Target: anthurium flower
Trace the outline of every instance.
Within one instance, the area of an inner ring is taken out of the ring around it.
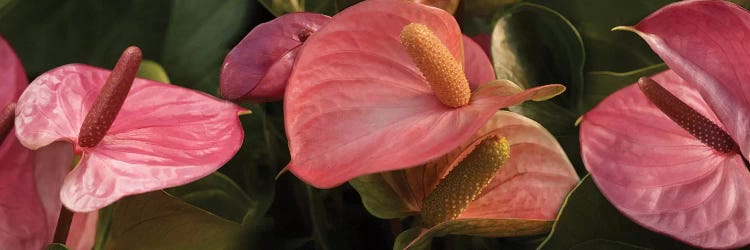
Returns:
[[[690,244],[704,248],[736,248],[750,243],[750,204],[746,202],[750,196],[750,176],[747,160],[750,148],[750,99],[750,76],[747,67],[750,57],[748,40],[744,35],[750,33],[750,13],[734,4],[722,1],[683,1],[662,8],[632,27],[621,28],[634,31],[643,38],[671,69],[650,78],[642,78],[637,85],[627,87],[613,94],[584,116],[581,128],[582,157],[587,168],[602,192],[614,206],[637,223],[649,229],[666,234]]]
[[[57,141],[72,143],[76,153],[81,155],[81,161],[65,177],[59,194],[64,205],[74,212],[90,212],[105,206],[124,196],[156,190],[188,183],[214,172],[237,152],[243,139],[243,132],[237,115],[247,111],[235,105],[192,90],[135,77],[141,55],[137,46],[126,49],[113,71],[77,64],[65,65],[44,73],[32,82],[19,98],[16,110],[15,128],[20,142],[29,149],[38,149]]]
[[[277,101],[283,98],[287,82],[300,48],[309,36],[327,23],[331,18],[321,14],[300,12],[287,14],[257,26],[246,35],[227,55],[224,61],[220,77],[220,91],[223,98],[230,100],[261,101]]]
[[[69,167],[71,156],[66,163],[64,157],[60,157],[61,151],[57,148],[46,148],[40,152],[35,152],[24,147],[17,139],[13,124],[15,111],[16,101],[28,84],[28,80],[19,60],[7,42],[0,36],[0,163],[0,212],[0,249],[41,249],[52,242],[60,210],[59,187],[54,184],[56,179],[62,180],[64,173],[61,167]],[[81,243],[70,249],[84,249],[93,246],[94,235],[88,232],[96,229],[95,224],[92,230],[89,225],[74,222],[69,229],[75,234],[68,238],[68,242],[76,241]],[[53,196],[46,195],[54,192],[59,194]],[[81,215],[75,214],[76,218],[80,221]],[[49,165],[50,161],[60,161]]]
[[[332,187],[358,176],[373,173],[413,167],[445,154],[467,140],[500,108],[520,103],[528,99],[545,99],[560,93],[565,88],[560,85],[549,85],[523,91],[509,81],[501,80],[481,84],[480,88],[470,89],[463,70],[465,66],[461,32],[454,18],[443,10],[406,1],[392,0],[373,0],[363,2],[346,9],[333,17],[327,25],[310,36],[301,50],[289,80],[285,96],[285,122],[291,157],[288,169],[304,181],[320,188]]]
[[[420,215],[423,226],[405,231],[397,242],[401,247],[414,248],[428,244],[432,237],[450,234],[463,234],[493,237],[523,236],[543,233],[549,230],[566,195],[578,182],[578,178],[567,156],[552,135],[540,125],[532,120],[511,112],[499,111],[469,141],[442,157],[427,164],[413,168],[371,175],[355,179],[351,183],[360,193],[366,208],[380,218],[397,218],[409,215]],[[505,141],[506,146],[496,147],[497,151],[488,151],[488,144],[494,137],[496,142]],[[488,167],[492,169],[486,181],[475,182],[482,170]],[[492,155],[508,153],[504,160],[492,160]],[[368,188],[384,189],[374,194]],[[391,194],[390,199],[381,199],[385,194]],[[449,183],[456,180],[458,185]],[[485,184],[476,186],[471,183]]]

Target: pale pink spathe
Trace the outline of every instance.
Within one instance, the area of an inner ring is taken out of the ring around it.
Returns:
[[[187,183],[214,172],[234,155],[242,144],[243,132],[237,116],[243,110],[237,106],[195,91],[168,84],[137,78],[120,112],[103,140],[94,148],[81,148],[77,146],[78,133],[83,120],[109,75],[109,71],[85,65],[72,64],[53,69],[34,80],[20,98],[16,112],[16,127],[21,143],[34,150],[56,141],[67,141],[75,144],[76,150],[84,153],[80,162],[65,178],[60,195],[63,203],[71,210],[79,212],[90,212],[107,205],[124,196],[146,192]]]

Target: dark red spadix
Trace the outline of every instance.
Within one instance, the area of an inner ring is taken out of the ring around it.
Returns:
[[[131,46],[124,51],[115,66],[98,96],[95,101],[93,106],[86,116],[80,129],[79,146],[88,148],[96,146],[102,140],[114,121],[126,98],[134,80],[142,58],[141,50],[137,47]]]
[[[713,149],[723,153],[739,153],[739,148],[736,142],[722,129],[717,125],[693,109],[673,95],[655,81],[647,77],[643,77],[639,79],[638,84],[642,92],[647,96],[650,101],[672,120],[696,138]]]
[[[13,102],[7,105],[0,113],[0,144],[12,129],[14,124],[14,116],[16,104],[17,103]]]

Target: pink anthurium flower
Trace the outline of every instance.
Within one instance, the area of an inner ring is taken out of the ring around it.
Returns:
[[[333,17],[328,24],[309,37],[299,54],[285,93],[285,124],[292,159],[287,168],[304,181],[320,188],[329,188],[361,175],[412,167],[443,155],[463,143],[500,108],[517,104],[529,99],[545,99],[560,93],[565,88],[560,85],[549,85],[524,91],[511,82],[503,80],[476,84],[482,86],[471,90],[463,71],[465,66],[461,32],[454,18],[443,10],[406,1],[392,0],[373,0],[363,2],[346,9]]]
[[[214,172],[236,153],[243,141],[243,133],[237,114],[248,112],[235,105],[192,90],[134,77],[142,56],[137,46],[126,49],[113,71],[77,64],[65,65],[44,73],[31,83],[19,99],[16,111],[15,127],[20,143],[31,149],[38,149],[57,141],[72,143],[76,153],[82,154],[80,162],[64,179],[59,195],[64,205],[74,212],[88,212],[97,210],[127,195],[137,194],[188,183]]]
[[[299,50],[309,36],[327,23],[331,18],[321,14],[300,12],[287,14],[257,26],[246,35],[226,56],[220,76],[220,91],[223,98],[230,100],[263,101],[274,101],[281,100]]]
[[[750,33],[750,12],[728,2],[700,0],[675,3],[658,10],[635,26],[620,28],[636,31],[672,69],[649,78],[642,78],[637,85],[629,86],[613,94],[584,116],[580,136],[584,163],[602,192],[614,206],[637,223],[651,230],[663,233],[690,244],[704,248],[736,248],[750,244],[750,203],[745,202],[750,198],[750,174],[746,160],[750,153],[750,86],[750,74],[746,67],[750,61],[750,42],[745,35]]]
[[[551,134],[540,125],[532,120],[517,114],[505,111],[498,111],[490,119],[469,141],[444,156],[424,165],[404,170],[377,174],[385,181],[388,190],[392,190],[399,201],[388,201],[378,200],[364,193],[363,200],[367,207],[379,207],[378,202],[400,202],[403,209],[396,214],[387,215],[370,210],[380,217],[401,217],[411,214],[420,214],[422,221],[422,227],[409,230],[404,234],[413,234],[403,242],[397,242],[406,248],[419,247],[429,243],[432,237],[450,234],[462,234],[495,237],[521,236],[539,234],[549,231],[560,207],[568,192],[575,186],[579,179],[565,153]],[[465,175],[480,172],[483,166],[493,166],[487,185],[474,191],[473,198],[457,202],[452,200],[463,196],[465,187],[469,186],[465,176],[460,178],[462,183],[457,187],[439,187],[452,186],[448,182],[456,178],[456,174]],[[503,161],[487,161],[481,158],[488,156],[483,141],[494,136],[507,139],[509,157]],[[351,182],[359,190],[365,189],[369,177]],[[473,161],[479,161],[481,167],[461,172],[460,168],[464,168]],[[434,219],[435,215],[444,214],[447,210],[453,217]],[[429,201],[437,198],[440,202],[436,203]]]
[[[52,242],[61,206],[59,195],[51,196],[47,195],[55,192],[59,193],[59,186],[55,185],[56,180],[61,180],[65,173],[60,169],[69,167],[71,157],[62,156],[62,151],[55,147],[46,148],[39,152],[35,152],[24,147],[17,139],[13,125],[16,101],[28,84],[28,80],[19,60],[7,42],[0,36],[0,163],[0,212],[0,249],[42,249]],[[70,229],[73,234],[68,237],[66,243],[79,242],[71,245],[71,249],[89,249],[93,246],[94,234],[89,232],[96,229],[95,222],[92,229],[90,224],[79,224],[81,214],[76,214]],[[68,162],[48,164],[52,161],[59,161],[67,158]],[[92,221],[96,221],[95,215]]]

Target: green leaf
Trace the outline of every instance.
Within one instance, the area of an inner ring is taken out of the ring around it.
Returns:
[[[149,60],[143,60],[141,63],[136,76],[143,78],[152,80],[165,83],[171,83],[165,71],[159,63]]]
[[[48,245],[46,249],[49,250],[68,250],[69,248],[63,244],[58,243],[55,243]]]
[[[494,68],[499,79],[509,79],[526,88],[552,83],[563,83],[567,88],[566,92],[548,101],[540,102],[528,102],[508,108],[514,112],[519,113],[540,123],[556,137],[579,173],[585,173],[579,154],[578,130],[575,124],[576,119],[582,114],[584,82],[583,74],[584,58],[584,46],[576,29],[565,17],[546,7],[534,4],[522,3],[503,13],[495,26],[492,36],[492,52]]]
[[[164,47],[161,58],[162,65],[167,70],[175,83],[183,86],[187,86],[217,95],[220,70],[225,56],[240,38],[248,31],[243,28],[252,9],[251,1],[239,0],[217,0],[213,1],[195,0],[184,0],[174,2],[170,15],[168,27],[164,41]]]
[[[95,242],[94,249],[100,250],[101,249],[105,249],[106,243],[108,239],[109,234],[111,226],[113,208],[115,205],[113,204],[98,210],[97,228],[95,238]]]
[[[313,12],[332,16],[344,9],[352,5],[362,1],[363,0],[259,0],[260,3],[271,13],[277,17],[286,14],[294,12]]]
[[[504,13],[497,22],[493,31],[491,48],[494,68],[498,79],[508,79],[526,88],[552,83],[563,83],[567,88],[566,92],[552,100],[568,109],[577,110],[582,93],[583,83],[584,47],[579,35],[573,26],[560,14],[548,8],[538,5],[522,3]]]
[[[418,238],[424,229],[422,228],[411,228],[404,231],[399,234],[395,240],[393,250],[399,250],[406,249],[407,246]],[[427,240],[428,241],[422,241],[411,245],[411,249],[415,250],[430,249],[431,241]]]
[[[403,218],[410,215],[414,215],[415,213],[398,194],[395,190],[393,190],[386,179],[388,177],[396,179],[390,183],[407,185],[408,181],[403,176],[403,171],[393,171],[367,175],[353,179],[349,183],[354,187],[361,197],[363,203],[368,212],[377,217],[383,219]],[[402,176],[402,178],[397,177]]]
[[[221,173],[217,172],[191,183],[184,185],[167,189],[165,191],[170,194],[183,200],[188,203],[229,220],[241,223],[248,210],[255,204],[242,189],[229,178]]]
[[[251,200],[251,204],[244,218],[244,224],[253,224],[259,222],[266,213],[274,200],[275,192],[275,176],[279,170],[289,160],[287,144],[282,132],[276,128],[283,128],[280,112],[277,117],[266,114],[268,107],[274,107],[280,103],[273,104],[254,104],[249,107],[253,114],[239,116],[245,133],[243,145],[235,156],[219,170],[230,177],[241,187]]]
[[[610,204],[597,188],[592,178],[587,174],[566,199],[550,234],[546,240],[540,245],[539,249],[633,249],[648,248],[671,249],[695,249],[689,246],[648,230],[636,224],[620,213],[615,207]]]
[[[650,76],[665,70],[669,68],[664,64],[658,64],[636,70],[622,73],[605,71],[600,71],[588,72],[586,75],[586,80],[587,84],[584,93],[584,109],[587,110],[592,108],[607,96],[624,87],[634,83],[641,77],[646,76]]]
[[[156,191],[148,193],[127,197],[119,201],[114,205],[109,236],[104,249],[243,249],[242,228],[240,224],[225,220],[190,205],[162,191]]]
[[[144,0],[122,1],[79,0],[74,1],[39,0],[35,1],[18,1],[3,9],[4,13],[0,19],[0,31],[19,54],[25,68],[31,77],[61,65],[71,63],[85,63],[110,69],[124,49],[131,45],[139,46],[144,54],[144,58],[158,58],[162,48],[163,34],[167,24],[167,15],[171,1],[158,1]]]
[[[456,15],[461,27],[462,33],[472,36],[483,34],[491,34],[496,20],[495,14],[504,12],[522,0],[465,0],[460,3],[461,7],[457,11]]]
[[[439,224],[434,227],[428,229],[424,228],[412,228],[403,232],[398,236],[394,245],[394,249],[428,249],[432,238],[444,236],[450,234],[469,235],[487,237],[511,237],[536,235],[548,232],[552,225],[553,221],[514,219],[458,219]]]
[[[634,25],[649,14],[661,7],[674,1],[671,0],[641,0],[619,1],[581,0],[560,1],[556,0],[530,0],[530,2],[546,6],[560,13],[568,19],[578,30],[586,47],[586,60],[585,71],[611,71],[624,72],[660,63],[662,62],[651,50],[641,38],[628,32],[614,32],[610,31],[613,27],[625,25]]]

